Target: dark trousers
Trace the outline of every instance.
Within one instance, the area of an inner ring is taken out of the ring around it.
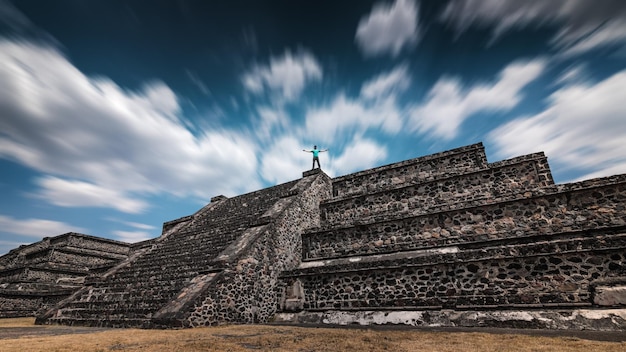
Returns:
[[[313,162],[312,169],[316,168],[315,167],[315,163],[317,162],[318,168],[321,168],[319,161],[319,157],[313,157]]]

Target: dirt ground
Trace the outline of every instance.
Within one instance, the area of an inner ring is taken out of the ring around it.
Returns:
[[[365,328],[361,327],[335,328],[270,325],[237,325],[177,330],[116,329],[60,326],[35,326],[32,318],[0,319],[0,351],[196,351],[296,351],[301,352],[324,351],[536,351],[626,351],[626,332],[557,331],[537,330],[440,328],[421,329],[390,327]]]

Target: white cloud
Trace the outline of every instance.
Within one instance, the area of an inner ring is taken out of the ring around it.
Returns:
[[[31,243],[46,237],[56,236],[68,232],[85,232],[84,229],[61,222],[43,219],[18,219],[8,216],[0,215],[0,226],[1,232],[9,233],[28,237],[28,239],[24,239],[25,243]]]
[[[534,116],[520,118],[509,122],[491,132],[488,139],[498,148],[498,155],[505,157],[539,151],[545,151],[553,164],[563,169],[596,170],[581,178],[605,176],[620,173],[626,173],[626,149],[623,144],[626,139],[626,105],[624,105],[624,87],[626,87],[626,71],[622,71],[596,84],[577,84],[564,87],[552,94],[550,98],[550,103],[546,110]]]
[[[310,170],[312,166],[312,154],[301,151],[304,149],[308,150],[312,149],[313,145],[307,146],[302,145],[297,138],[290,136],[282,136],[266,151],[261,159],[261,174],[263,178],[273,183],[281,183],[300,178],[302,171]],[[377,143],[373,140],[356,136],[344,146],[340,155],[335,155],[340,149],[331,148],[326,152],[320,154],[320,164],[323,171],[331,177],[373,167],[386,158],[388,154],[386,147]],[[327,149],[327,145],[318,145],[318,149]]]
[[[156,227],[151,225],[141,223],[133,222],[122,222],[127,225],[138,229],[149,230],[156,229]]]
[[[267,148],[261,148],[260,157],[261,167],[260,172],[262,177],[269,182],[275,184],[282,183],[302,177],[302,171],[310,169],[311,157],[302,151],[304,149],[309,149],[313,146],[306,146],[301,143],[299,139],[294,136],[283,135],[274,139],[274,143]],[[322,167],[327,166],[322,163]]]
[[[106,220],[114,222],[123,224],[137,229],[145,230],[149,230],[158,229],[155,226],[136,222],[126,221],[120,219],[115,217],[107,217]],[[201,205],[205,205],[209,202],[205,202]]]
[[[332,159],[333,170],[333,174],[342,175],[357,171],[371,168],[387,158],[387,150],[385,146],[381,145],[370,139],[357,138],[351,142],[351,144],[344,148],[342,154],[337,157]]]
[[[113,233],[116,237],[117,240],[129,243],[134,243],[158,237],[153,234],[150,234],[144,231],[113,231]]]
[[[86,77],[55,49],[30,43],[0,40],[0,109],[3,113],[0,123],[0,157],[11,159],[40,172],[54,176],[57,182],[44,182],[41,196],[58,204],[72,205],[87,204],[113,207],[121,211],[138,212],[146,205],[139,198],[150,194],[169,193],[181,196],[192,195],[207,198],[217,194],[236,194],[260,187],[255,177],[257,164],[254,145],[246,133],[223,130],[206,130],[195,135],[188,130],[179,116],[180,109],[176,95],[164,83],[154,82],[135,92],[126,91],[109,80]],[[107,195],[100,198],[95,195]]]
[[[559,39],[562,37],[556,37],[555,41],[559,43],[563,48],[562,56],[572,56],[585,53],[600,47],[619,44],[623,45],[626,44],[626,19],[622,19],[620,20],[614,20],[607,23],[599,24],[597,28],[588,30],[590,31],[579,38],[574,38],[577,40],[567,40],[570,36],[564,36],[563,39]],[[563,32],[568,32],[564,30]]]
[[[418,40],[419,31],[418,24],[418,8],[416,4],[413,0],[396,0],[394,4],[389,6],[381,3],[374,6],[369,16],[364,17],[359,21],[355,39],[364,55],[369,56],[376,56],[388,54],[395,58],[405,47],[410,47],[416,44]]]
[[[462,123],[473,114],[482,111],[506,111],[516,106],[521,99],[520,92],[526,85],[538,77],[543,71],[546,64],[542,59],[533,61],[515,62],[506,67],[499,75],[499,79],[491,84],[477,84],[468,88],[464,88],[460,81],[454,78],[442,78],[434,86],[429,93],[425,102],[411,110],[409,121],[409,128],[423,134],[429,133],[435,138],[441,138],[449,140],[457,136]]]
[[[402,126],[402,120],[401,113],[398,109],[395,99],[391,97],[385,99],[371,104],[361,101],[348,99],[343,94],[339,94],[335,99],[330,106],[320,107],[307,111],[306,118],[306,134],[313,139],[327,144],[337,139],[339,134],[361,134],[370,129],[379,129],[386,133],[395,133],[399,132]]]
[[[286,101],[292,101],[298,98],[307,83],[311,81],[321,80],[323,72],[321,66],[313,55],[307,52],[300,52],[294,55],[288,49],[282,57],[271,57],[268,65],[261,65],[256,67],[242,75],[241,79],[243,84],[247,90],[255,94],[260,94],[264,92],[266,87],[272,93],[277,95]]]
[[[361,89],[360,96],[366,99],[370,99],[383,98],[393,94],[404,92],[409,87],[411,82],[407,65],[399,65],[391,71],[383,73],[364,83]]]
[[[581,82],[588,80],[587,69],[585,65],[580,64],[571,66],[564,70],[560,77],[554,82],[557,85],[569,84]]]
[[[460,33],[475,23],[485,25],[494,26],[493,35],[495,40],[507,31],[532,25],[537,26],[548,24],[559,25],[561,29],[552,39],[552,43],[561,50],[564,55],[575,55],[605,46],[617,44],[626,45],[626,2],[622,1],[559,0],[546,1],[542,0],[510,1],[492,0],[459,0],[450,2],[442,14],[442,19],[451,22]]]
[[[312,160],[311,155],[302,152],[303,148],[309,150],[316,144],[321,149],[331,148],[331,151],[320,156],[322,169],[329,175],[367,168],[387,157],[386,149],[371,140],[361,137],[369,131],[380,133],[393,134],[401,131],[403,123],[402,112],[398,107],[396,95],[407,89],[410,84],[407,65],[401,65],[390,71],[379,75],[364,83],[359,99],[351,99],[340,93],[327,105],[305,108],[304,125],[299,125],[282,107],[256,107],[259,118],[255,131],[265,145],[260,147],[259,158],[261,163],[260,174],[269,183],[281,183],[301,177],[301,171],[311,169]],[[344,136],[351,136],[352,141],[346,141]],[[340,151],[344,151],[342,155],[336,156]],[[307,144],[302,146],[304,140]]]
[[[36,181],[41,190],[35,197],[41,198],[54,205],[66,207],[106,207],[118,210],[127,213],[140,213],[148,208],[148,204],[143,201],[130,198],[121,192],[110,189],[86,182],[78,181],[70,181],[50,176],[41,178]]]
[[[267,106],[259,106],[257,108],[258,120],[256,121],[255,134],[258,137],[263,140],[267,140],[277,133],[283,132],[284,129],[289,127],[290,122],[286,112],[279,108],[271,108]]]

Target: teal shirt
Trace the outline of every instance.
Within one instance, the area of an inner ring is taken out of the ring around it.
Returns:
[[[313,151],[312,149],[313,157],[318,157],[320,150],[314,149]]]

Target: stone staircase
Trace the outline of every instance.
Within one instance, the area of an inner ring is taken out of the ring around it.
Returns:
[[[488,164],[481,143],[333,179],[333,198],[320,203],[321,225],[303,234],[302,262],[297,269],[282,273],[283,298],[278,321],[292,322],[377,323],[397,323],[398,314],[404,314],[406,325],[457,325],[476,326],[487,324],[515,327],[590,327],[590,322],[573,319],[535,316],[540,311],[611,308],[602,322],[615,321],[601,328],[626,329],[626,232],[626,175],[555,186],[543,152]],[[520,310],[533,318],[527,321],[512,312]],[[480,319],[467,319],[469,313],[485,315]]]
[[[34,316],[38,310],[49,309],[61,300],[66,298],[82,286],[86,277],[112,267],[129,256],[134,247],[129,244],[76,233],[68,233],[58,236],[44,239],[31,245],[19,247],[0,258],[0,317],[15,317]]]
[[[331,184],[322,173],[233,198],[215,197],[211,203],[193,215],[172,221],[164,224],[164,233],[149,247],[101,276],[88,279],[85,287],[53,309],[37,318],[39,324],[54,324],[123,327],[142,327],[207,325],[230,320],[223,312],[191,318],[191,314],[199,311],[194,305],[202,306],[207,297],[219,296],[223,282],[235,286],[247,280],[234,273],[231,267],[239,265],[242,256],[251,255],[256,245],[274,236],[290,206],[298,206],[303,212],[300,217],[307,218],[308,214],[299,203],[311,201],[302,198],[313,188]],[[295,264],[300,249],[299,238],[303,225],[293,223],[289,235],[292,241],[298,240],[297,245],[287,256]],[[273,300],[270,311],[261,317],[257,313],[253,318],[264,319],[273,313],[277,305],[277,299]],[[279,251],[281,243],[273,243],[265,251]],[[241,292],[226,293],[229,299],[236,301]],[[319,215],[305,221],[306,227],[314,225]],[[281,256],[273,256],[272,260],[278,268],[289,263],[275,262]],[[317,207],[309,206],[310,211],[318,212]],[[313,202],[319,203],[317,196],[312,196]],[[274,283],[267,288],[273,290]]]

